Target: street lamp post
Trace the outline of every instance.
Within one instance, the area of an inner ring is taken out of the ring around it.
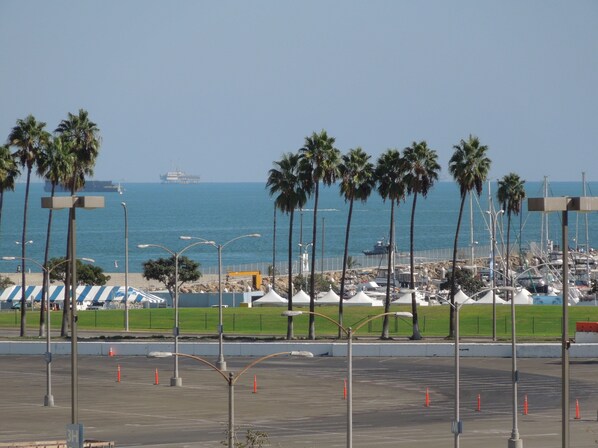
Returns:
[[[382,313],[371,317],[359,323],[355,328],[344,326],[328,316],[321,313],[309,311],[294,311],[288,310],[281,313],[281,316],[288,317],[298,316],[304,314],[309,314],[321,317],[336,325],[347,337],[347,424],[347,435],[346,444],[347,448],[352,448],[353,444],[353,420],[352,397],[352,358],[352,347],[353,335],[361,328],[373,320],[386,316],[390,316],[412,318],[412,313],[408,312],[392,312]]]
[[[43,279],[44,289],[43,294],[45,297],[45,307],[43,311],[45,313],[46,321],[46,329],[45,333],[46,337],[46,351],[45,355],[46,367],[46,394],[44,398],[44,406],[53,407],[54,405],[54,398],[52,394],[51,379],[51,364],[52,360],[51,341],[51,328],[49,298],[49,289],[50,275],[53,270],[59,266],[70,261],[70,259],[66,259],[56,264],[50,269],[33,259],[27,258],[24,260],[33,263],[39,267],[43,273]],[[21,260],[21,257],[13,256],[2,256],[3,261]],[[80,260],[92,262],[93,264],[94,260],[89,258],[80,258]]]
[[[598,211],[598,197],[540,197],[540,198],[528,198],[528,212],[561,212],[562,218],[562,252],[563,256],[562,271],[562,304],[563,308],[562,325],[562,390],[561,394],[562,408],[562,448],[568,448],[570,442],[569,419],[570,412],[569,393],[569,351],[571,342],[569,338],[568,310],[569,298],[568,269],[568,211],[585,212]]]
[[[215,365],[222,371],[226,371],[227,368],[223,353],[223,299],[222,276],[222,249],[234,241],[244,238],[258,238],[262,235],[255,233],[253,234],[248,234],[239,236],[232,239],[223,244],[218,244],[212,241],[208,241],[201,238],[189,236],[181,236],[180,238],[184,240],[198,239],[207,244],[216,248],[218,253],[218,279],[219,301],[218,305],[219,315],[218,333],[219,349],[218,359]]]
[[[128,254],[128,219],[127,206],[125,202],[121,202],[124,212],[125,251],[125,294],[124,299],[125,319],[124,326],[127,333],[129,330],[129,317],[128,298],[129,294],[128,285],[128,261],[129,263]]]
[[[41,197],[41,207],[51,209],[69,209],[70,220],[70,230],[69,240],[71,267],[71,277],[72,285],[70,321],[71,327],[71,427],[67,427],[67,431],[75,431],[77,440],[82,433],[82,426],[78,422],[78,367],[77,326],[78,321],[76,301],[77,274],[76,267],[76,208],[91,209],[104,207],[104,196],[52,196],[52,197]]]
[[[161,249],[173,256],[175,267],[175,273],[174,280],[175,288],[173,301],[174,315],[174,325],[173,329],[174,345],[174,352],[178,354],[179,324],[179,299],[178,271],[179,257],[187,250],[195,246],[205,244],[211,244],[212,242],[203,240],[188,245],[179,251],[176,252],[162,245],[154,244],[140,244],[136,247],[143,249],[153,247]],[[182,379],[179,375],[178,357],[174,356],[173,376],[170,381],[170,385],[174,387],[182,387]]]
[[[259,358],[251,362],[247,365],[236,375],[232,372],[227,372],[219,368],[204,358],[198,356],[175,352],[150,352],[147,357],[155,358],[168,357],[172,356],[176,358],[179,357],[189,358],[202,363],[218,373],[228,383],[228,430],[227,439],[229,448],[233,448],[235,443],[234,394],[234,386],[238,379],[247,371],[252,367],[261,362],[271,358],[285,355],[305,357],[313,357],[312,352],[302,351],[287,351],[267,355]]]
[[[491,259],[492,266],[491,279],[491,286],[493,289],[492,316],[492,339],[495,343],[497,341],[496,324],[496,297],[494,289],[496,285],[496,267],[495,263],[496,247],[496,232],[497,218],[499,214],[504,213],[503,209],[496,211],[486,211],[486,213],[490,215],[491,221],[491,250],[492,254]]]

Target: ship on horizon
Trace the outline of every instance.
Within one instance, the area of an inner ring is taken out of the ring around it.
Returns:
[[[169,184],[196,184],[200,182],[200,176],[187,174],[185,172],[178,170],[170,171],[160,176],[162,183]]]
[[[112,192],[122,194],[123,190],[120,184],[121,183],[115,184],[111,181],[97,180],[86,180],[83,188],[79,189],[78,192],[101,192],[99,193]],[[56,184],[55,187],[55,193],[70,193],[70,189],[67,188],[60,184]],[[49,181],[45,181],[44,188],[44,192],[52,192],[52,183]]]

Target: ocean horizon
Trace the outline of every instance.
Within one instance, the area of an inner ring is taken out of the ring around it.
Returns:
[[[274,251],[274,206],[264,182],[226,183],[203,183],[187,185],[121,182],[123,193],[84,193],[105,196],[105,208],[77,211],[77,256],[91,258],[106,272],[125,272],[124,209],[120,202],[127,204],[129,237],[129,272],[141,272],[143,262],[151,258],[168,257],[170,253],[158,248],[139,249],[138,244],[156,244],[178,252],[191,242],[179,239],[183,235],[197,237],[223,244],[241,235],[260,233],[261,238],[241,238],[224,247],[222,253],[223,266],[257,263],[272,263],[274,253],[277,265],[286,264],[289,220],[287,215],[276,212],[276,247]],[[460,197],[457,185],[451,181],[437,182],[426,198],[418,197],[415,224],[415,251],[452,248],[457,221]],[[340,195],[338,185],[322,188],[317,219],[317,257],[342,257],[348,209],[348,205]],[[372,248],[376,241],[388,238],[390,219],[390,202],[384,202],[375,191],[368,201],[355,203],[350,236],[349,254],[355,256]],[[0,256],[21,256],[21,247],[14,242],[21,240],[25,183],[18,183],[14,192],[5,192],[0,227]],[[473,213],[467,200],[460,234],[459,248],[490,245],[487,184],[482,195],[473,197]],[[41,198],[50,194],[43,191],[43,183],[32,183],[30,189],[27,238],[27,257],[42,263],[45,248],[48,210],[41,208]],[[521,227],[523,249],[527,249],[531,241],[540,242],[541,213],[528,213],[525,202],[521,215],[512,219],[512,244],[520,245],[516,238]],[[303,211],[296,210],[294,225],[294,260],[299,258],[299,242],[311,243],[313,219],[313,200],[309,200]],[[50,257],[65,256],[68,211],[58,210],[53,213]],[[396,239],[399,252],[407,252],[409,248],[409,231],[412,197],[407,197],[396,209]],[[586,245],[585,217],[571,212],[569,219],[570,246]],[[208,267],[217,266],[217,252],[215,247],[200,245],[187,250],[184,254]],[[549,185],[549,196],[582,196],[582,182],[554,182]],[[550,217],[548,238],[560,246],[561,234],[560,214],[552,213]],[[588,215],[588,242],[598,241],[595,212]],[[527,197],[543,196],[543,182],[527,182],[526,187]],[[0,272],[14,272],[19,261],[1,261]],[[587,196],[598,189],[598,184],[589,182]],[[29,262],[26,268],[39,273],[39,267]],[[491,186],[496,209],[496,181]],[[499,245],[506,235],[501,236],[499,218]]]

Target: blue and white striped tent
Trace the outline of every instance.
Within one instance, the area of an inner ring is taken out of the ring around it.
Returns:
[[[107,302],[122,303],[125,295],[125,288],[121,286],[77,286],[77,303],[84,303],[102,305]],[[165,303],[164,299],[136,288],[128,287],[128,303]],[[4,290],[0,296],[0,302],[18,302],[21,298],[21,286],[12,286]],[[42,292],[42,286],[26,286],[25,293],[27,304],[32,302],[30,301],[41,302]],[[50,303],[64,301],[64,285],[52,285],[49,289]]]

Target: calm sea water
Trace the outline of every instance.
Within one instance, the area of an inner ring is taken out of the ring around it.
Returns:
[[[124,210],[120,202],[126,202],[128,211],[129,237],[129,272],[141,272],[142,261],[169,255],[156,248],[139,249],[136,245],[145,243],[162,245],[178,252],[190,242],[178,239],[182,235],[196,236],[223,244],[241,234],[260,233],[263,237],[240,239],[223,248],[223,266],[265,261],[271,263],[273,255],[273,201],[262,183],[206,183],[194,185],[167,185],[150,183],[146,184],[123,184],[124,194],[105,193],[105,209],[79,210],[77,214],[77,256],[93,258],[106,272],[124,272]],[[459,205],[458,189],[453,182],[442,182],[437,184],[426,199],[419,197],[416,219],[416,250],[452,247]],[[375,192],[367,203],[355,203],[349,254],[357,255],[388,235],[390,204],[383,202]],[[318,256],[321,256],[322,230],[325,257],[342,257],[348,206],[338,194],[338,186],[323,189],[318,214]],[[20,247],[14,242],[21,240],[25,184],[19,184],[14,192],[6,192],[0,227],[0,256],[20,255]],[[31,185],[27,239],[34,242],[27,247],[27,256],[41,262],[44,252],[48,210],[41,209],[41,197],[50,195],[43,191],[43,184]],[[480,245],[489,245],[490,236],[487,210],[488,194],[485,190],[481,197],[473,202],[473,240]],[[55,211],[50,252],[52,257],[65,256],[68,211]],[[398,206],[396,234],[400,252],[408,250],[411,198]],[[521,218],[523,242],[540,240],[540,213],[528,213],[526,205]],[[296,213],[294,242],[299,243],[302,222],[304,244],[311,241],[313,213],[311,201],[302,213]],[[277,213],[276,263],[287,260],[288,217]],[[206,266],[217,266],[217,250],[209,246],[197,246],[184,253]],[[581,181],[550,184],[550,195],[582,195]],[[585,220],[572,213],[569,219],[571,244],[575,244],[576,235],[580,244],[585,244]],[[552,214],[548,237],[558,243],[561,237],[560,214]],[[470,215],[467,207],[460,238],[460,246],[470,246]],[[594,212],[589,218],[590,243],[598,244],[597,216]],[[542,196],[542,183],[526,184],[528,197]],[[0,271],[8,272],[16,268],[17,262],[1,261]],[[589,183],[588,196],[598,189],[598,184]],[[519,218],[515,218],[514,227],[519,229]],[[31,264],[32,272],[40,270]]]

